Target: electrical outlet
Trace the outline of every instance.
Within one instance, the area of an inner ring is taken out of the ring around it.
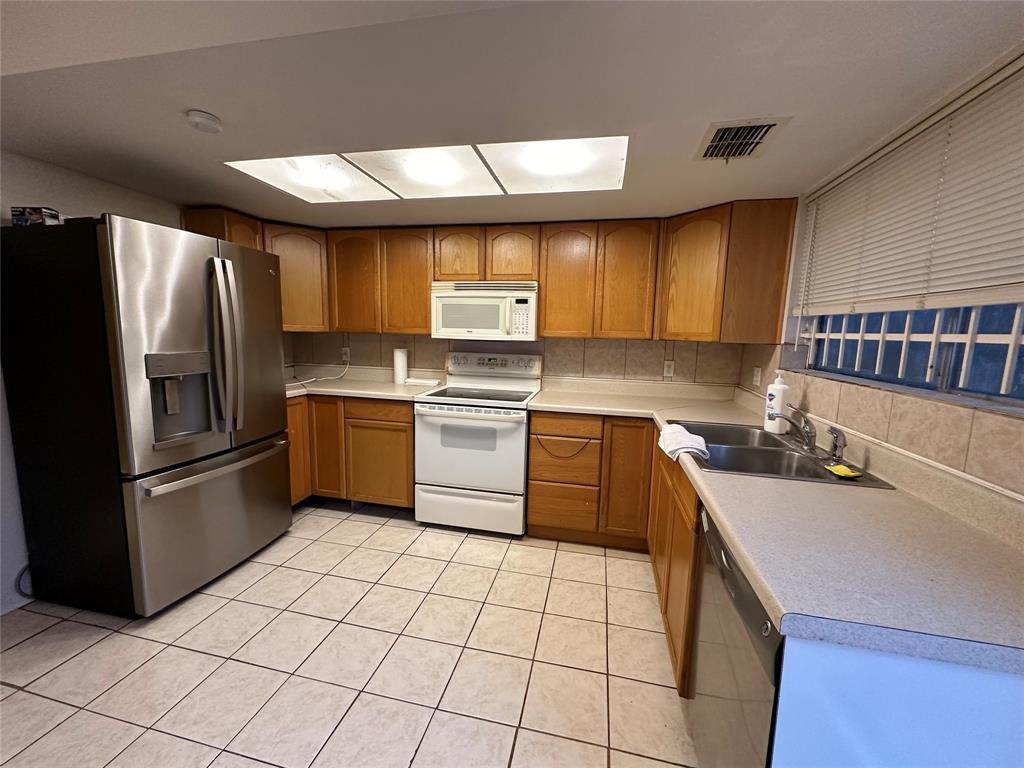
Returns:
[[[665,360],[663,367],[663,376],[670,379],[674,374],[674,360]]]
[[[341,358],[343,363],[350,363],[350,347],[341,347]]]
[[[753,367],[752,379],[752,383],[754,387],[760,386],[761,382],[761,375],[762,371],[761,367],[757,367]]]

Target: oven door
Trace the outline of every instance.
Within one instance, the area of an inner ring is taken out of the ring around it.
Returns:
[[[434,338],[494,340],[507,340],[510,334],[509,297],[500,295],[474,296],[438,294],[433,296],[432,307],[432,334]]]
[[[527,435],[527,413],[522,411],[429,404],[416,404],[415,409],[415,475],[417,484],[522,494],[525,490]]]

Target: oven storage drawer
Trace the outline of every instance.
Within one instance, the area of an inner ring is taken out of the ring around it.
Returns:
[[[601,448],[602,444],[601,440],[551,436],[534,434],[530,437],[529,479],[534,480],[592,486],[599,486],[601,478]]]
[[[415,519],[422,522],[518,535],[524,534],[524,503],[521,495],[459,489],[417,484],[415,490]]]
[[[600,490],[594,487],[537,481],[531,480],[528,485],[527,517],[529,525],[593,532],[598,530],[598,518]]]

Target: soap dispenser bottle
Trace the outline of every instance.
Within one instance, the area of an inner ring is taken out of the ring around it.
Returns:
[[[765,402],[764,429],[772,433],[781,434],[787,430],[788,424],[780,419],[769,419],[769,413],[783,413],[783,408],[788,396],[789,387],[784,382],[781,371],[776,371],[777,376],[773,383],[767,387]]]

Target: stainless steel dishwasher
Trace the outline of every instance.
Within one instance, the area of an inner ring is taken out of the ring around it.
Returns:
[[[771,750],[783,645],[781,637],[706,510],[701,509],[703,529],[702,565],[695,645],[693,654],[694,676],[694,697],[689,706],[691,729],[700,768],[762,768],[771,764]]]

